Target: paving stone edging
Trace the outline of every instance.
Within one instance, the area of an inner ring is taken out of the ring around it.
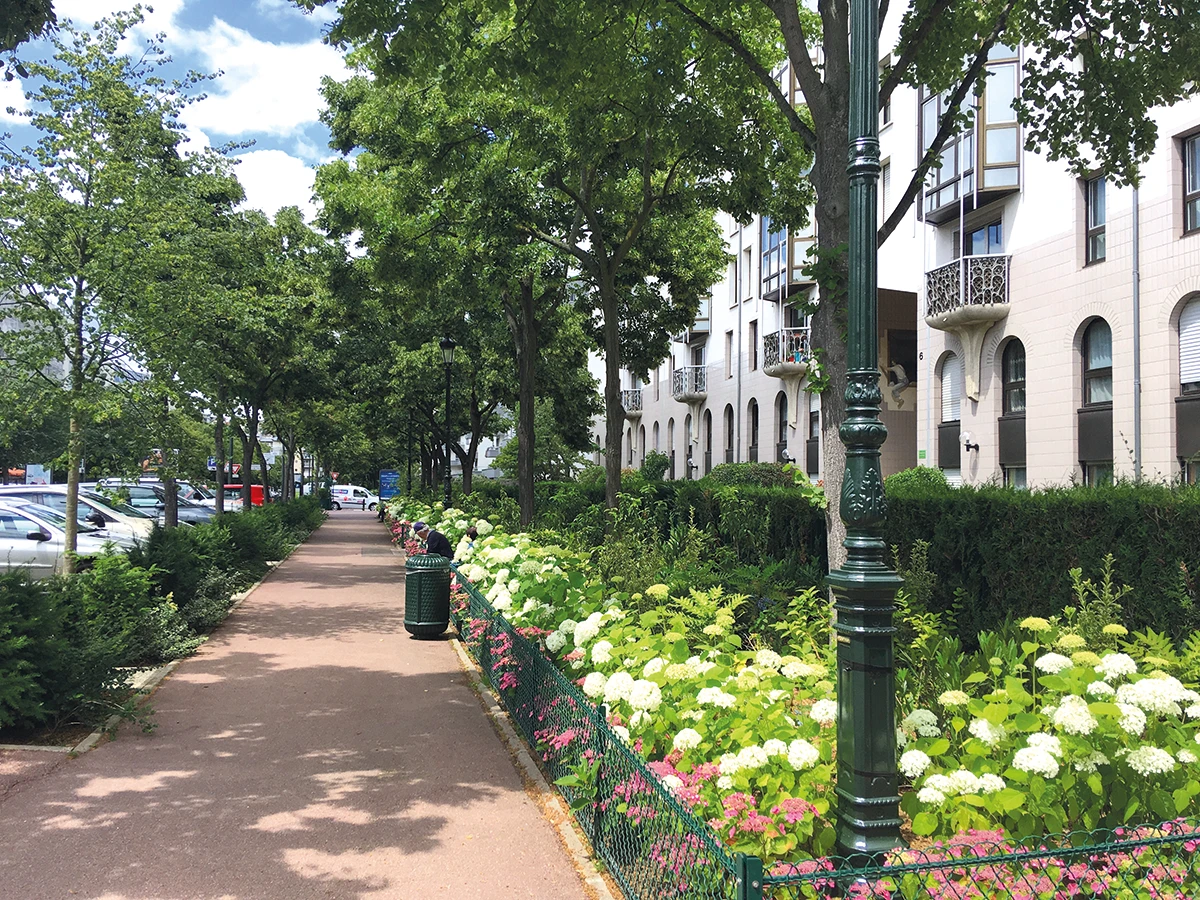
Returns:
[[[558,833],[583,880],[599,900],[618,900],[597,867],[593,855],[573,825],[573,817],[558,792],[548,784],[541,770],[531,756],[523,739],[517,735],[508,714],[501,706],[493,691],[483,683],[476,661],[468,654],[457,637],[452,637],[451,643],[488,717],[499,734],[528,784],[535,790],[541,803],[558,811],[557,821],[550,822]]]

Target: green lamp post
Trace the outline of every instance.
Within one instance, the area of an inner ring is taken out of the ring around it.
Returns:
[[[839,431],[848,452],[841,494],[841,515],[847,527],[845,564],[830,575],[836,614],[838,718],[837,761],[837,845],[840,853],[857,861],[901,845],[896,750],[893,618],[895,594],[902,581],[885,563],[882,530],[886,511],[879,452],[888,432],[879,418],[880,401],[877,334],[877,186],[880,173],[878,126],[878,0],[851,0],[851,79],[849,111],[849,256],[846,418]]]

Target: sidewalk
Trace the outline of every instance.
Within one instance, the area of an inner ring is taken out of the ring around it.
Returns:
[[[149,736],[126,724],[116,739],[72,761],[1,752],[0,807],[0,897],[27,900],[73,897],[113,900],[302,900],[306,898],[541,898],[571,900],[588,896],[555,831],[526,793],[509,754],[492,729],[447,641],[412,641],[403,628],[403,570],[373,512],[339,511],[261,585],[194,657],[183,661],[151,699],[158,728]]]

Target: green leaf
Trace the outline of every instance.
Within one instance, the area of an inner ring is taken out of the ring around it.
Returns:
[[[1012,788],[1007,787],[992,796],[992,800],[999,808],[1005,812],[1011,812],[1021,807],[1025,801],[1025,796],[1022,792]]]
[[[1104,793],[1104,788],[1101,776],[1097,773],[1091,773],[1087,779],[1087,784],[1091,791],[1098,796],[1102,796]]]
[[[673,663],[684,663],[690,656],[690,650],[686,640],[678,639],[672,646],[670,658]]]
[[[914,833],[921,836],[927,836],[933,834],[938,827],[939,817],[933,813],[925,811],[919,813],[913,818],[912,827]]]
[[[974,672],[963,681],[964,686],[983,682],[987,680],[988,676],[986,673],[978,672]]]
[[[1014,725],[1018,730],[1029,732],[1039,730],[1041,726],[1041,718],[1034,713],[1023,712],[1014,717]]]

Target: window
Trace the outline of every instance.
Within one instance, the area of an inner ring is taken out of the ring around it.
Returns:
[[[1111,485],[1113,481],[1113,464],[1109,462],[1102,462],[1098,463],[1085,463],[1083,466],[1084,484],[1093,487]]]
[[[1180,370],[1181,394],[1200,394],[1200,297],[1190,301],[1181,311],[1179,323]]]
[[[1085,181],[1086,220],[1086,264],[1102,261],[1106,258],[1106,247],[1105,228],[1106,222],[1105,181],[1104,177],[1098,177]]]
[[[1112,342],[1111,329],[1103,319],[1097,319],[1090,324],[1085,332],[1083,341],[1084,393],[1083,400],[1085,406],[1111,404],[1113,396],[1112,389]]]
[[[994,222],[967,232],[962,244],[962,254],[968,256],[991,254],[1000,254],[1004,251],[1002,222]]]
[[[963,374],[963,368],[961,360],[955,354],[950,354],[943,362],[941,388],[942,392],[941,403],[941,419],[943,423],[961,421],[961,405]]]
[[[727,380],[733,377],[733,330],[725,332],[725,376]]]
[[[751,247],[745,247],[743,253],[743,267],[746,274],[742,294],[742,300],[749,300],[753,294],[751,276],[752,272],[751,253]]]
[[[632,464],[634,455],[633,434],[632,429],[627,429],[626,439],[627,455],[627,463]]]
[[[758,320],[752,320],[749,324],[749,329],[748,333],[749,339],[749,369],[755,372],[758,368],[758,345],[759,341],[758,332]]]
[[[1011,488],[1018,490],[1027,490],[1026,472],[1026,468],[1022,466],[1020,467],[1003,467],[1004,481],[1005,486]]]
[[[661,384],[661,366],[655,368],[654,379],[654,397],[655,401],[660,400]]]
[[[660,449],[660,427],[657,421],[653,425],[652,431],[653,441],[653,450],[657,453]]]
[[[694,346],[691,352],[691,365],[701,367],[705,365],[704,358],[704,345]]]
[[[1200,134],[1186,139],[1183,144],[1184,186],[1184,233],[1200,230]]]
[[[881,168],[880,183],[881,213],[881,218],[886,219],[889,209],[891,201],[890,193],[891,169],[890,162],[884,162]]]
[[[757,401],[752,399],[749,405],[749,434],[748,445],[753,448],[757,448],[759,441],[759,407]]]
[[[1003,411],[1004,415],[1024,414],[1026,409],[1026,366],[1025,353],[1022,343],[1018,340],[1011,340],[1005,348],[1002,359]]]
[[[880,120],[879,125],[880,131],[892,123],[892,116],[891,97],[889,96],[881,109],[879,118]]]

